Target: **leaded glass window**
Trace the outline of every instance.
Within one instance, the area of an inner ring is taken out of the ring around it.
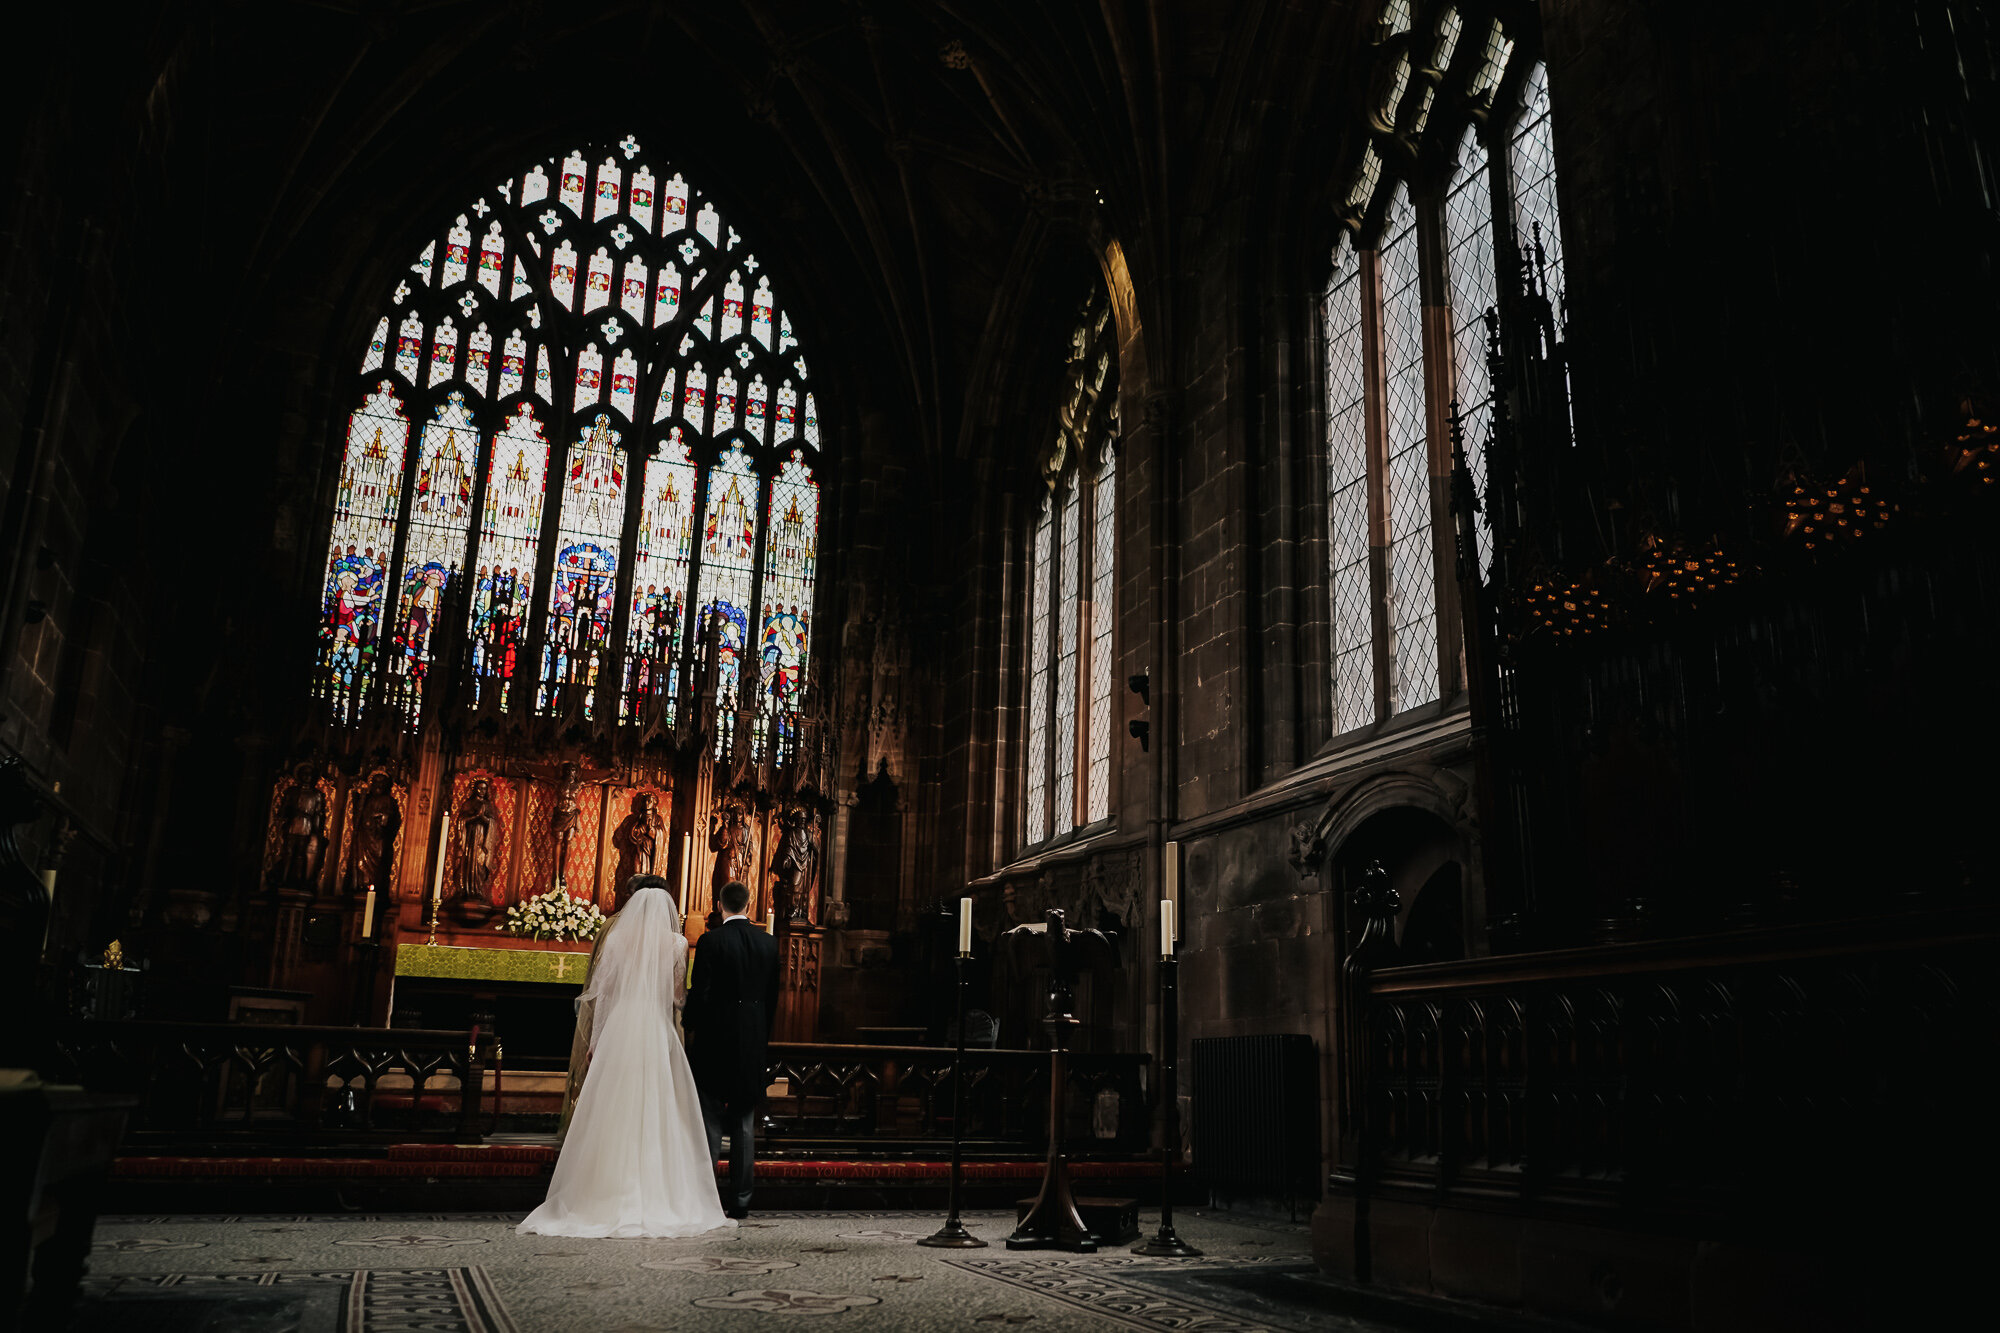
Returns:
[[[1336,732],[1352,731],[1375,720],[1373,601],[1369,534],[1368,449],[1361,262],[1344,234],[1336,250],[1333,274],[1324,300],[1323,315],[1327,401],[1327,473],[1332,625],[1333,705]]]
[[[1380,295],[1386,443],[1387,589],[1390,671],[1390,712],[1399,712],[1438,698],[1436,577],[1432,537],[1432,496],[1429,442],[1426,427],[1424,337],[1415,211],[1407,202],[1407,186],[1399,186],[1390,206],[1388,229],[1380,249]]]
[[[1491,182],[1487,155],[1474,126],[1467,126],[1459,144],[1455,174],[1444,201],[1444,228],[1452,333],[1453,397],[1460,407],[1468,468],[1476,489],[1484,495],[1486,487],[1485,444],[1492,420],[1491,385],[1488,368],[1484,314],[1497,303]],[[1490,558],[1490,520],[1482,508],[1475,521],[1482,570]]]
[[[1100,288],[1083,306],[1072,332],[1052,440],[1041,456],[1042,493],[1028,549],[1026,664],[1027,710],[1024,745],[1022,844],[1029,848],[1110,816],[1112,797],[1111,743],[1115,608],[1117,403],[1114,328],[1108,298]]]
[[[1512,274],[1502,255],[1531,255],[1539,227],[1550,295],[1560,305],[1561,245],[1545,66],[1508,70],[1519,39],[1488,3],[1390,0],[1379,10],[1377,84],[1386,93],[1370,119],[1370,140],[1342,191],[1347,221],[1335,246],[1322,305],[1328,517],[1331,717],[1337,736],[1435,701],[1461,674],[1439,626],[1453,607],[1449,544],[1451,443],[1443,428],[1457,411],[1469,473],[1479,494],[1485,491],[1493,390],[1487,365],[1486,313],[1539,277]],[[1492,558],[1488,522],[1483,512],[1474,525],[1481,571]],[[1451,151],[1425,151],[1424,140],[1446,135]]]
[[[1511,140],[1514,228],[1525,255],[1539,239],[1551,298],[1561,304],[1563,258],[1546,66],[1538,61],[1530,70],[1523,93],[1521,116]]]
[[[738,711],[756,741],[790,733],[809,684],[819,531],[820,415],[805,350],[771,272],[713,198],[629,137],[576,147],[527,166],[445,220],[397,279],[361,348],[323,576],[316,693],[344,723],[381,704],[418,727],[440,663],[454,664],[475,707],[625,721],[672,720],[687,657],[713,652],[720,708]]]

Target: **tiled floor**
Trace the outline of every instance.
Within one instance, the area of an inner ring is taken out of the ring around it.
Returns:
[[[1010,1213],[968,1213],[967,1226],[994,1244],[980,1251],[933,1250],[914,1244],[942,1221],[930,1213],[789,1212],[757,1215],[737,1230],[682,1240],[580,1241],[516,1235],[513,1214],[108,1217],[101,1224],[76,1328],[217,1333],[373,1333],[417,1329],[489,1333],[617,1333],[696,1328],[721,1333],[803,1318],[886,1330],[1023,1325],[1027,1330],[1108,1329],[1308,1332],[1388,1328],[1337,1314],[1312,1276],[1305,1227],[1185,1210],[1176,1217],[1181,1237],[1206,1251],[1200,1260],[1141,1259],[1122,1246],[1093,1256],[1008,1251],[999,1243],[1011,1227]]]

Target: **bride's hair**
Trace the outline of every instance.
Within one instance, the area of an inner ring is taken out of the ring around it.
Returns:
[[[618,890],[616,899],[618,911],[622,909],[641,888],[655,887],[667,892],[670,897],[674,897],[673,888],[666,879],[658,875],[649,873],[630,876]]]

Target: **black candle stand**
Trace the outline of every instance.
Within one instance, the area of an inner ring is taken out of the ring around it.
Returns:
[[[1181,1240],[1175,1233],[1173,1222],[1174,1165],[1178,1157],[1179,1123],[1177,1077],[1178,1022],[1177,1009],[1177,958],[1170,954],[1160,959],[1161,1094],[1163,1120],[1161,1132],[1161,1221],[1156,1235],[1132,1248],[1133,1254],[1157,1257],[1201,1257],[1203,1252]]]
[[[971,1234],[961,1223],[959,1206],[962,1166],[962,1143],[964,1120],[962,1069],[965,1047],[965,997],[968,984],[967,965],[971,958],[970,952],[960,952],[956,957],[956,1035],[954,1060],[952,1068],[952,1107],[953,1129],[951,1169],[948,1190],[948,1216],[943,1226],[935,1233],[918,1241],[918,1245],[940,1248],[985,1248],[989,1243]]]

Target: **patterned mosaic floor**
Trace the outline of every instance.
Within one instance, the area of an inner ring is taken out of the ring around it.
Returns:
[[[929,1213],[787,1212],[757,1216],[735,1231],[681,1240],[578,1241],[515,1235],[516,1214],[108,1217],[101,1222],[76,1328],[138,1333],[404,1333],[649,1333],[668,1329],[768,1330],[797,1318],[882,1329],[932,1329],[991,1325],[1036,1330],[1099,1329],[1303,1333],[1384,1333],[1395,1326],[1341,1316],[1311,1274],[1306,1229],[1196,1211],[1176,1216],[1181,1236],[1207,1252],[1201,1260],[1140,1259],[1121,1247],[1096,1256],[1008,1252],[998,1243],[1012,1225],[1010,1213],[968,1213],[967,1226],[995,1243],[986,1250],[938,1251],[914,1245],[942,1220]]]

